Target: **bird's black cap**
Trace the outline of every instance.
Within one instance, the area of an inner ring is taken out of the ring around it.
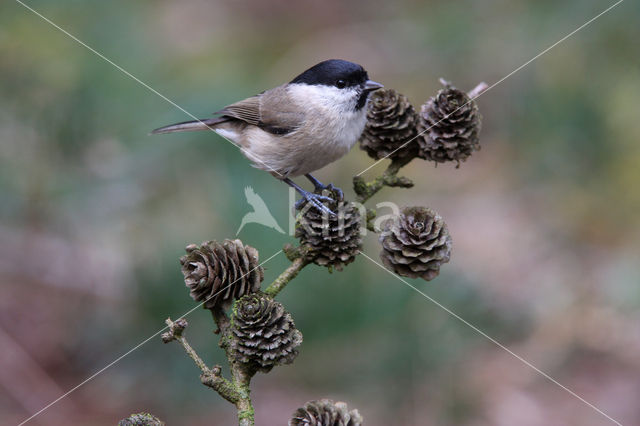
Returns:
[[[290,83],[299,83],[311,85],[319,85],[336,86],[339,80],[345,83],[344,87],[363,85],[368,79],[368,75],[362,66],[348,61],[337,59],[331,59],[318,63],[293,79]]]

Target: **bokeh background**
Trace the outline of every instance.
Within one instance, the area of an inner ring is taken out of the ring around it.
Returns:
[[[12,0],[0,3],[0,424],[17,424],[160,329],[166,316],[177,317],[195,306],[184,287],[178,261],[187,243],[235,237],[241,217],[251,209],[243,195],[244,186],[254,187],[286,230],[288,193],[285,186],[252,167],[233,146],[212,133],[148,137],[149,129],[190,117]],[[478,99],[484,119],[480,150],[459,168],[416,161],[404,169],[417,185],[411,190],[383,190],[371,201],[430,206],[444,216],[454,240],[453,258],[434,282],[410,282],[623,424],[640,424],[640,142],[640,25],[640,3],[627,1]],[[336,57],[362,63],[374,79],[407,95],[418,107],[438,90],[441,76],[463,89],[495,82],[613,3],[601,0],[340,2],[336,1],[56,1],[29,0],[28,4],[194,115],[205,117],[229,103],[285,82],[319,60]],[[253,379],[257,425],[281,425],[307,400],[330,396],[360,410],[368,425],[604,425],[612,422],[361,256],[343,272],[330,274],[318,266],[307,267],[280,296],[306,338],[296,363]],[[29,423],[47,425],[69,424],[112,425],[132,412],[151,411],[172,425],[234,424],[234,407],[200,384],[197,369],[177,345],[163,345],[156,336]],[[208,312],[198,309],[188,316],[190,341],[209,363],[224,362]],[[356,147],[347,157],[317,173],[318,178],[338,184],[352,197],[351,177],[373,162]],[[267,258],[294,238],[251,223],[238,236]],[[281,254],[265,264],[267,283],[288,265]],[[379,250],[375,235],[368,235],[364,251],[376,259]],[[384,170],[380,164],[364,176],[372,178]]]

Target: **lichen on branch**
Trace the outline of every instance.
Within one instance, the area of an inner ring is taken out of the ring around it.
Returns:
[[[413,181],[406,177],[398,176],[399,169],[409,162],[399,161],[392,161],[382,175],[377,177],[371,181],[366,182],[362,176],[358,175],[353,178],[353,183],[354,191],[357,196],[356,201],[363,204],[372,197],[385,186],[392,187],[410,188],[414,186]]]

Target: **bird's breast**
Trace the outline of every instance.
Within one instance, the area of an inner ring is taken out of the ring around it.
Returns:
[[[285,135],[275,135],[264,131],[255,126],[248,126],[244,134],[244,142],[240,143],[245,154],[252,161],[256,167],[272,172],[276,175],[294,177],[313,172],[337,160],[349,152],[360,136],[366,123],[366,110],[343,111],[333,108],[327,108],[323,110],[308,111],[305,115],[307,119],[294,131]]]
[[[320,169],[346,155],[357,141],[363,131],[366,121],[366,113],[361,114],[354,112],[339,116],[331,117],[306,129],[302,128],[297,134],[292,135],[290,144],[292,157],[297,164],[292,170],[292,176],[305,174]]]

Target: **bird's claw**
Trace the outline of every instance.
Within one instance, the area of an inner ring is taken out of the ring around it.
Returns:
[[[335,192],[338,196],[336,201],[342,200],[344,195],[342,190],[332,184],[324,184],[310,174],[305,175],[314,185],[316,192],[320,192],[324,190],[327,190],[331,192]]]
[[[338,187],[337,187],[330,183],[331,184],[319,186],[316,187],[316,190],[327,190],[331,192],[335,192],[337,194],[337,198],[341,200],[344,196],[343,191]]]
[[[309,193],[311,192],[307,192],[301,196],[303,197],[295,203],[295,209],[300,210],[305,202],[308,202],[315,207],[318,211],[322,213],[326,213],[331,216],[335,216],[334,212],[320,201],[327,201],[329,202],[334,201],[333,198],[319,194]]]

